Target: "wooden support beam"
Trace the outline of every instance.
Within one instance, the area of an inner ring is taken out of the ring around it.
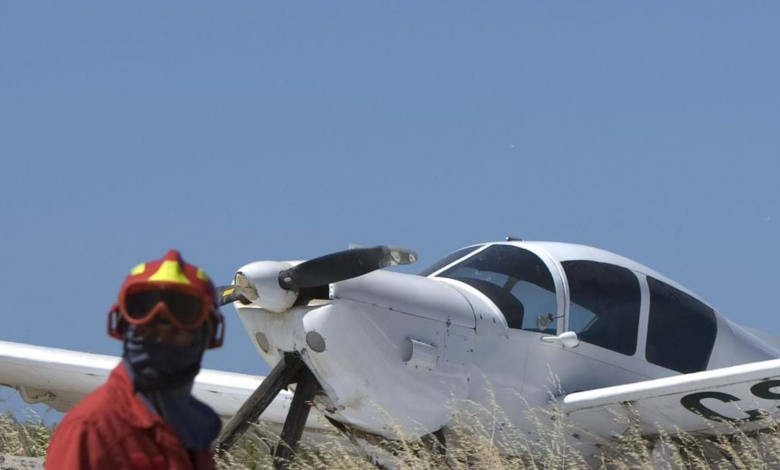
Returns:
[[[304,367],[300,374],[291,406],[284,425],[279,443],[274,451],[274,469],[281,470],[288,468],[291,458],[297,450],[315,395],[320,387],[317,380],[309,369]]]
[[[216,446],[219,454],[226,453],[244,433],[252,422],[256,422],[259,417],[272,402],[281,390],[297,379],[300,373],[304,369],[308,372],[302,360],[297,355],[285,354],[281,360],[253,393],[249,397],[225,426],[217,440]]]

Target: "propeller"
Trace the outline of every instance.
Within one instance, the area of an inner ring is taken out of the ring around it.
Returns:
[[[404,248],[384,246],[383,245],[368,248],[362,247],[355,248],[326,255],[306,261],[295,266],[279,270],[278,275],[278,286],[286,291],[297,291],[301,289],[314,288],[357,277],[385,267],[410,264],[417,260],[417,254],[413,251]],[[234,285],[218,287],[220,306],[240,300],[251,302],[259,298],[257,285],[244,273],[240,271],[235,276]]]
[[[291,306],[297,297],[299,291],[326,286],[333,283],[357,277],[385,267],[414,263],[417,259],[416,252],[398,247],[378,246],[369,248],[359,247],[318,257],[294,266],[281,262],[258,262],[246,266],[236,273],[233,285],[217,288],[220,305],[240,301],[263,303],[264,308],[276,308],[272,311],[282,312]],[[247,429],[252,421],[257,419],[282,389],[293,383],[297,385],[278,445],[274,453],[274,469],[287,469],[300,441],[313,400],[321,385],[297,352],[284,352],[280,361],[225,426],[217,441],[218,452],[224,455]]]
[[[238,272],[234,277],[234,281],[233,285],[223,286],[216,288],[217,294],[219,301],[219,307],[237,301],[251,302],[259,297],[256,289],[251,282],[242,272]]]
[[[216,288],[217,294],[219,301],[219,305],[221,306],[238,301],[244,299],[244,296],[234,287],[236,286],[222,286]]]
[[[399,247],[377,246],[368,248],[361,247],[333,253],[309,260],[279,273],[279,283],[282,288],[289,290],[321,286],[357,277],[385,267],[415,263],[417,259],[416,252]]]

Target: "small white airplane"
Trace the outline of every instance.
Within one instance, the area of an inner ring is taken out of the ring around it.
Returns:
[[[357,248],[302,262],[259,261],[240,267],[232,285],[219,288],[224,303],[232,303],[260,356],[274,368],[266,378],[206,370],[197,377],[194,394],[229,420],[218,443],[228,449],[252,421],[259,419],[283,427],[278,456],[296,447],[305,429],[307,436],[334,429],[366,441],[431,436],[445,440],[454,408],[467,401],[491,407],[494,399],[513,426],[534,437],[538,424],[528,420],[527,410],[560,407],[589,434],[571,433],[567,438],[587,456],[593,456],[628,429],[627,421],[615,417],[629,414],[644,436],[728,433],[738,429],[752,431],[768,427],[765,416],[777,416],[780,399],[780,339],[730,321],[681,285],[630,259],[592,247],[554,242],[531,242],[510,238],[505,242],[478,244],[456,251],[417,275],[379,270],[384,267],[415,262],[416,253],[392,247]],[[119,358],[0,341],[0,384],[16,388],[28,403],[44,402],[62,412],[103,382]],[[294,392],[285,388],[295,382]]]

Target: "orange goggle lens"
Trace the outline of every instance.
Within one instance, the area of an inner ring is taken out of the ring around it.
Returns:
[[[194,289],[189,289],[184,286],[156,286],[147,284],[134,288],[127,289],[121,297],[119,306],[122,314],[129,323],[138,325],[149,323],[159,315],[163,315],[176,326],[182,328],[196,328],[203,324],[211,312],[212,307],[205,295]]]

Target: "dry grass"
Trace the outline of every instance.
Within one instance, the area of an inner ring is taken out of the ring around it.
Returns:
[[[493,470],[516,469],[553,470],[598,469],[722,469],[767,470],[780,468],[780,425],[775,421],[767,420],[767,431],[749,436],[735,429],[733,434],[708,439],[682,434],[673,437],[664,435],[652,441],[646,438],[634,427],[613,442],[598,456],[587,459],[563,437],[586,432],[574,428],[559,410],[536,412],[527,416],[536,426],[537,432],[531,435],[509,425],[499,408],[488,409],[469,403],[459,406],[448,432],[446,453],[433,439],[374,442],[382,449],[380,462],[383,467],[414,470],[448,468],[456,470],[485,469]],[[376,469],[374,458],[363,450],[378,448],[358,439],[358,446],[343,439],[321,445],[302,448],[293,468],[304,470],[345,469],[351,470]],[[44,457],[52,431],[38,416],[30,415],[21,422],[8,413],[0,414],[0,452],[19,456]],[[225,470],[242,469],[262,469],[271,467],[270,447],[277,439],[259,424],[241,439],[225,461],[220,461],[218,467]]]
[[[9,413],[2,413],[0,416],[0,453],[8,454],[17,456],[38,457],[44,457],[47,449],[52,432],[52,428],[45,425],[40,417],[32,413],[28,414],[24,421],[20,421],[15,418]]]

